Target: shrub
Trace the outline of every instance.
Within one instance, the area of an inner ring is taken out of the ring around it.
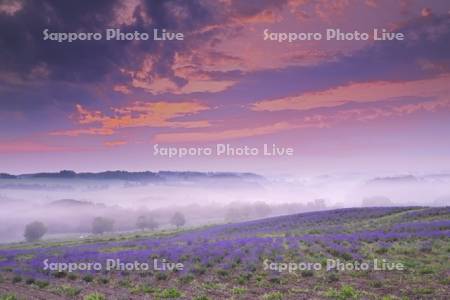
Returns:
[[[433,274],[434,272],[434,270],[430,267],[425,267],[423,268],[418,272],[422,275]]]
[[[327,275],[326,280],[326,281],[330,283],[335,282],[337,282],[339,280],[339,276],[335,273],[331,273]]]
[[[83,300],[106,300],[106,298],[103,294],[95,292],[90,294],[89,294],[84,297]]]
[[[92,275],[87,275],[83,276],[82,280],[86,282],[92,282],[94,278],[93,277]]]
[[[273,291],[275,292],[269,292],[271,293],[264,294],[262,298],[265,300],[281,300],[283,299],[283,295],[282,293],[278,291]]]
[[[197,264],[192,268],[191,272],[196,275],[202,275],[206,273],[206,268],[201,265]]]
[[[26,225],[24,235],[25,239],[29,242],[33,242],[38,240],[42,238],[47,231],[47,228],[42,222],[36,221]]]
[[[168,277],[166,273],[161,272],[157,272],[155,276],[157,280],[167,280]]]
[[[67,273],[63,271],[59,271],[61,272],[56,272],[52,275],[56,278],[63,278],[67,276]]]
[[[17,297],[13,294],[3,294],[5,295],[0,295],[0,300],[17,300]]]
[[[63,295],[69,297],[74,297],[78,296],[81,292],[81,289],[79,288],[68,285],[63,285],[56,288],[56,292],[61,295]]]
[[[140,286],[140,291],[141,289],[142,293],[144,293],[148,294],[153,293],[157,290],[149,285],[147,285],[145,284]]]
[[[281,280],[280,277],[274,276],[269,278],[269,282],[276,284],[281,284]]]
[[[47,287],[49,286],[49,282],[48,281],[44,281],[38,280],[35,282],[35,285],[42,289]]]
[[[178,298],[182,295],[180,291],[179,291],[175,288],[168,288],[163,290],[159,293],[159,297],[167,299],[168,298]]]
[[[179,278],[179,281],[183,284],[187,284],[193,281],[196,278],[193,275],[189,274],[184,276],[183,276]]]
[[[232,289],[232,293],[236,295],[241,295],[245,293],[246,291],[246,289],[242,287],[235,287]]]
[[[241,274],[238,278],[237,281],[240,285],[244,285],[245,284],[250,280],[251,276],[251,274],[249,273],[243,273],[245,274]]]
[[[374,281],[370,284],[370,285],[375,288],[379,288],[383,287],[383,283],[381,281],[377,280],[376,280]]]
[[[348,285],[344,285],[339,289],[341,290],[331,289],[327,292],[326,291],[326,296],[335,299],[339,300],[356,299],[359,297],[359,293],[352,287]]]
[[[13,277],[12,281],[13,283],[17,283],[22,281],[22,277],[18,275],[17,275]]]
[[[226,270],[221,269],[217,271],[217,274],[220,276],[225,277],[229,275],[228,271]]]
[[[109,283],[109,279],[104,277],[100,278],[98,280],[99,283],[104,284],[108,284]]]
[[[428,287],[418,287],[420,288],[415,288],[414,290],[414,294],[424,294],[426,295],[433,294],[433,289]]]

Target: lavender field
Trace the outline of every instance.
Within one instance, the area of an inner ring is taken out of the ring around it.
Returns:
[[[10,244],[0,247],[0,299],[231,299],[448,299],[450,292],[450,207],[393,207],[389,208],[355,208],[298,214],[245,222],[174,231],[143,232],[92,237],[82,240]],[[105,266],[113,260],[121,263],[106,271]],[[147,263],[151,268],[137,270],[136,264]],[[71,263],[72,270],[63,269]]]

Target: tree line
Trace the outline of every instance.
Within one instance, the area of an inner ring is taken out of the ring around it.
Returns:
[[[47,232],[48,228],[43,222],[39,221],[35,221],[30,223],[25,226],[24,235],[26,241],[30,242],[34,242],[40,240]],[[104,217],[97,217],[93,219],[91,227],[91,232],[94,234],[101,234],[114,231],[114,220],[110,218]],[[140,215],[136,221],[136,228],[143,230],[149,230],[153,231],[158,229],[160,225],[154,216],[150,215]],[[186,220],[185,215],[179,212],[175,212],[172,216],[169,223],[177,228],[180,228],[186,224]]]

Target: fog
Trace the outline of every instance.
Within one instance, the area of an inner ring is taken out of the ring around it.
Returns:
[[[63,177],[60,173],[45,175],[0,176],[0,243],[22,241],[25,225],[34,221],[42,221],[48,229],[45,239],[73,238],[85,237],[91,234],[92,221],[96,217],[102,217],[114,220],[114,232],[127,232],[138,231],[137,222],[139,216],[151,216],[159,225],[159,229],[174,228],[169,221],[175,212],[181,212],[186,218],[185,227],[241,221],[294,213],[346,207],[373,206],[443,206],[450,205],[450,174],[429,174],[425,175],[409,174],[378,175],[370,174],[335,174],[312,177],[293,177],[287,176],[267,177],[251,174],[229,173],[225,174],[181,173],[154,173],[149,177],[135,176],[131,173],[120,173],[118,178],[93,175],[81,176],[74,173]]]

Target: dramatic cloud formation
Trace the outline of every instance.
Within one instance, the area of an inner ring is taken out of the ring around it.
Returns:
[[[122,155],[123,165],[143,167],[141,160],[146,160],[152,143],[205,143],[222,141],[259,144],[274,140],[302,147],[307,143],[320,143],[320,149],[332,149],[337,135],[348,144],[341,147],[369,155],[369,149],[394,153],[409,152],[410,148],[423,147],[419,140],[427,139],[428,144],[420,156],[441,158],[448,154],[444,145],[438,149],[432,146],[443,142],[443,134],[449,130],[450,42],[450,4],[444,0],[423,3],[418,1],[286,0],[243,1],[231,0],[166,0],[105,0],[84,2],[47,0],[38,1],[7,0],[0,2],[0,119],[7,129],[0,131],[0,152],[9,155],[0,157],[0,164],[25,168],[20,153],[43,164],[54,165],[67,161],[67,168],[80,166],[87,156],[77,157],[70,149],[81,149],[102,160],[104,167],[118,162],[114,155],[121,151],[132,155]],[[46,28],[53,32],[103,32],[108,28],[117,28],[124,32],[151,32],[155,29],[184,33],[184,41],[78,41],[66,43],[44,40],[42,32]],[[324,32],[328,28],[338,28],[345,32],[372,32],[374,28],[404,33],[405,41],[335,41],[317,40],[286,43],[264,40],[263,32]],[[414,128],[410,141],[397,142],[396,128]],[[354,135],[367,138],[367,148],[361,147]],[[199,167],[194,159],[181,166],[186,169]],[[212,162],[210,168],[220,168],[219,162]],[[167,169],[180,167],[169,163]],[[296,157],[291,166],[303,159]],[[49,151],[52,156],[42,158]]]
[[[77,120],[80,125],[94,124],[98,124],[100,127],[94,127],[81,129],[77,129],[65,131],[57,131],[50,133],[53,135],[58,135],[77,136],[81,134],[87,134],[110,135],[114,133],[116,129],[135,127],[169,127],[174,128],[179,127],[190,128],[205,127],[209,126],[208,121],[175,121],[174,119],[207,110],[208,106],[193,102],[180,102],[176,103],[160,102],[151,103],[135,102],[132,105],[119,108],[111,108],[115,116],[108,116],[99,111],[90,111],[77,104],[77,112],[78,110]]]
[[[448,84],[450,81],[450,75],[446,74],[437,78],[399,82],[385,82],[381,81],[377,82],[355,83],[330,89],[328,90],[305,93],[301,95],[257,102],[251,108],[256,111],[302,110],[306,110],[315,108],[334,107],[353,102],[363,103],[368,102],[372,102],[409,97],[434,97],[441,98],[450,96],[450,87]]]

